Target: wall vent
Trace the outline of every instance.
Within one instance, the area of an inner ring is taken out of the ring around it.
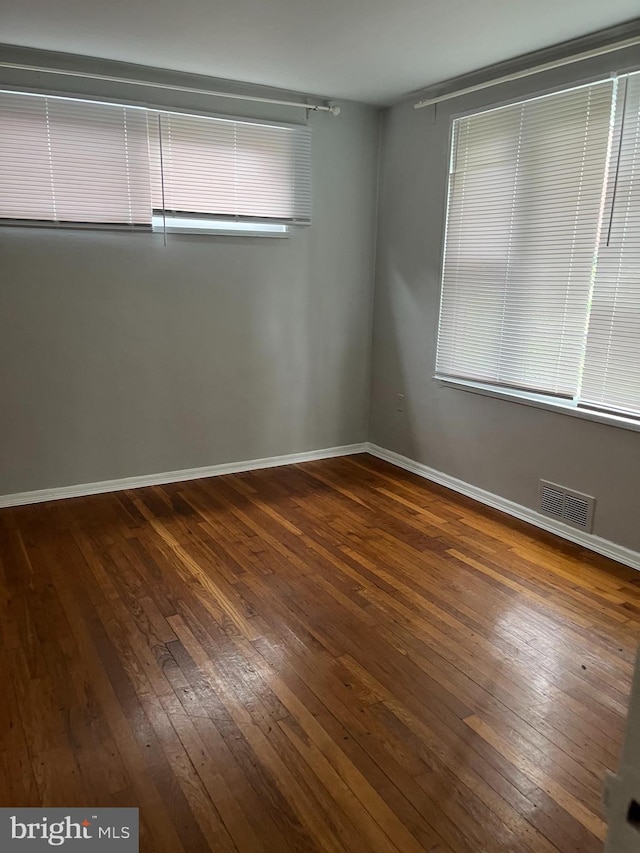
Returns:
[[[538,507],[539,511],[546,515],[557,519],[573,527],[590,532],[592,527],[595,504],[595,498],[546,481],[540,480]]]

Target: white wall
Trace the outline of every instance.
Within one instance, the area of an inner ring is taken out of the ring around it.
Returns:
[[[313,225],[294,228],[290,239],[171,236],[165,249],[161,235],[3,227],[0,235],[0,495],[297,452],[364,441],[367,432],[377,130],[375,109],[343,102],[341,117],[313,113]],[[253,109],[260,117],[304,121],[304,112],[261,106]],[[201,107],[203,99],[195,97],[175,105]],[[233,101],[208,106],[229,112]],[[251,106],[239,104],[245,115]]]
[[[374,324],[371,354],[372,273],[378,120],[373,108],[345,102],[340,118],[314,114],[314,222],[310,229],[296,228],[290,240],[172,237],[166,249],[158,235],[0,228],[0,494],[230,462],[369,440],[528,507],[535,507],[539,479],[544,478],[596,496],[595,534],[640,551],[637,486],[640,481],[640,433],[443,387],[433,380],[450,115],[610,71],[611,56],[486,91],[416,112],[410,102],[383,113]],[[277,120],[302,120],[299,111],[236,103],[234,111]],[[230,101],[212,102],[199,96],[175,96],[170,106],[229,112]],[[3,84],[50,87],[61,82],[7,71]],[[129,88],[96,82],[94,94],[131,99]],[[640,51],[615,55],[618,67],[640,66]],[[396,412],[396,394],[406,394],[405,412]],[[141,91],[139,100],[158,99],[157,91]],[[76,79],[67,84],[79,92],[87,85]]]

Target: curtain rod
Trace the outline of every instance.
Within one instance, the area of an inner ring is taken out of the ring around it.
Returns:
[[[555,60],[505,75],[483,82],[437,96],[420,100],[413,105],[416,110],[424,107],[508,82],[571,64],[576,62],[610,53],[640,44],[640,35],[582,52],[560,59]]]
[[[332,104],[325,105],[308,103],[232,93],[142,80],[136,80],[106,75],[12,63],[6,62],[0,62],[0,67],[18,70],[83,78],[108,82],[143,86],[185,93],[198,94],[284,106],[297,107],[315,111],[327,112],[335,116],[340,115],[341,109],[338,105]]]

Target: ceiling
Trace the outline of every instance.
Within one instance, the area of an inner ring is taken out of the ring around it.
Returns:
[[[0,0],[0,38],[4,43],[86,55],[384,105],[413,90],[522,54],[629,20],[639,14],[638,0],[477,0],[214,0],[103,0]]]

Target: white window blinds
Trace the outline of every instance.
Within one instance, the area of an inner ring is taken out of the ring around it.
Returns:
[[[279,223],[309,223],[311,219],[311,130],[305,126],[281,126],[240,120],[203,117],[59,97],[0,91],[0,219],[25,224],[91,224],[140,226],[151,228],[154,212]]]
[[[29,220],[35,222],[123,224],[151,226],[151,202],[146,121],[143,111],[122,106],[14,93],[0,93],[0,217],[12,220]]]
[[[581,400],[583,404],[640,416],[640,74],[634,74],[620,80],[612,145],[611,165],[609,173],[588,334]]]
[[[455,120],[454,125],[436,373],[571,398],[577,393],[581,369],[608,150],[613,81],[598,83]]]
[[[162,177],[164,184],[164,210],[174,213],[193,213],[240,219],[268,219],[288,222],[309,223],[311,218],[311,130],[302,126],[277,126],[164,112],[158,117],[150,117],[150,138],[152,142],[152,161],[157,162],[162,154]],[[163,206],[162,184],[155,181],[153,207],[160,210]]]

